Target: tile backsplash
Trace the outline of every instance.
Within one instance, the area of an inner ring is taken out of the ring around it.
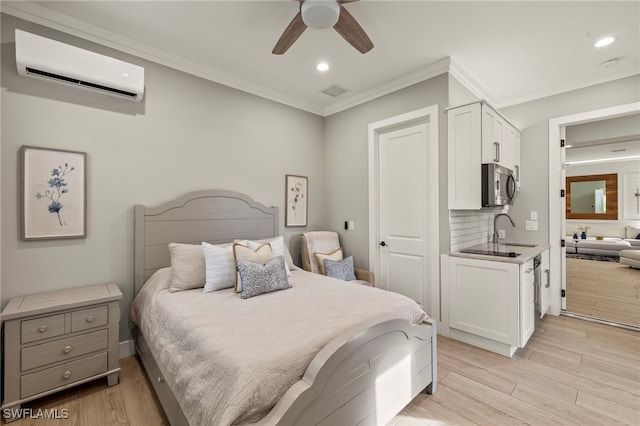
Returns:
[[[450,234],[450,251],[457,251],[465,247],[483,243],[490,242],[493,234],[493,221],[496,214],[502,212],[501,208],[480,211],[476,210],[449,210]]]

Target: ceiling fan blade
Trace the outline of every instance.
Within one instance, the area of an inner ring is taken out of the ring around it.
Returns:
[[[340,9],[340,16],[338,21],[333,28],[350,44],[359,51],[364,54],[371,50],[374,46],[371,40],[362,28],[348,11],[341,4]]]
[[[280,55],[285,53],[293,44],[307,28],[307,25],[303,22],[301,12],[298,12],[297,14],[290,23],[285,30],[276,44],[272,52],[274,54]]]

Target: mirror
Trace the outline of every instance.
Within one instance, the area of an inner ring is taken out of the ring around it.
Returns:
[[[572,219],[607,220],[618,220],[618,213],[617,174],[609,174],[578,176],[566,177],[566,219]]]

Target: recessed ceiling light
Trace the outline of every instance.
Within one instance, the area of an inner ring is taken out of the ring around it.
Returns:
[[[328,64],[324,62],[320,62],[316,67],[317,70],[323,72],[325,72],[329,70],[329,66]]]
[[[609,45],[615,41],[615,37],[609,36],[599,39],[594,45],[594,47],[603,47]]]

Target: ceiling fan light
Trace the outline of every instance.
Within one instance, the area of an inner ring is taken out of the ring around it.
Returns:
[[[301,5],[301,12],[303,21],[308,27],[316,29],[324,29],[332,27],[338,22],[340,11],[340,4],[334,0],[305,0]]]

